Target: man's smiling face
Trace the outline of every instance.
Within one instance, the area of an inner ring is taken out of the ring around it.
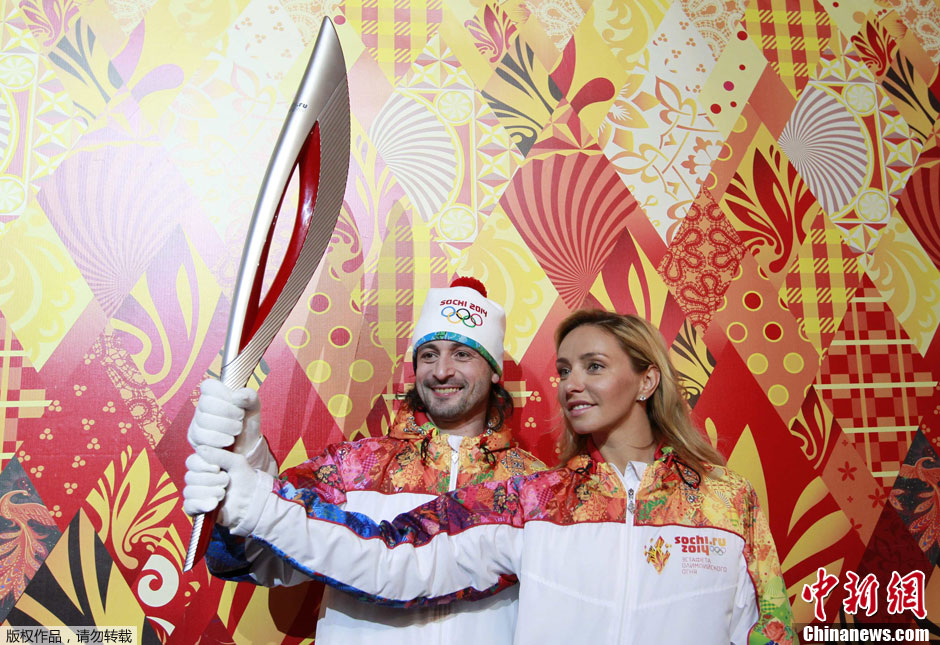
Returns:
[[[452,341],[441,340],[424,343],[416,351],[416,388],[431,420],[441,429],[463,425],[476,417],[480,418],[481,424],[477,434],[485,430],[486,414],[491,384],[497,383],[499,378],[481,354],[466,345]]]

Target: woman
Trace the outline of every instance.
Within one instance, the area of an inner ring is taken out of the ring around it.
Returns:
[[[252,487],[228,492],[227,498],[250,500],[232,521],[232,533],[250,536],[289,560],[295,569],[376,602],[406,606],[486,596],[518,580],[521,584],[515,643],[793,643],[792,618],[774,546],[754,491],[746,481],[719,465],[722,457],[693,429],[660,333],[642,318],[597,311],[579,311],[562,322],[556,334],[558,393],[565,419],[568,461],[558,469],[458,490],[382,525],[321,502],[311,492],[256,472]],[[233,482],[246,480],[245,466],[232,457],[206,453],[203,457],[231,473]]]

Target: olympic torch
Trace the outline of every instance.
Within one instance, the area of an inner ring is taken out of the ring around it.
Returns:
[[[324,18],[310,59],[271,156],[254,208],[238,272],[222,357],[221,381],[233,389],[243,387],[306,287],[329,244],[342,204],[348,174],[350,143],[350,113],[345,61],[333,23],[329,18]],[[261,288],[273,233],[279,210],[290,179],[296,169],[299,181],[299,202],[292,233],[285,256],[266,295],[261,299]],[[188,571],[205,554],[218,511],[196,516],[183,570]]]

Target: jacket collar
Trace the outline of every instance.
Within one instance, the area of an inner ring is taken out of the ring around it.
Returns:
[[[586,443],[584,452],[573,457],[566,465],[569,469],[576,470],[588,468],[590,473],[594,473],[599,464],[606,464],[607,461],[600,452],[593,441],[592,437],[588,437]],[[667,454],[672,452],[673,448],[660,444],[656,449],[654,456],[654,464],[659,460],[664,458]]]
[[[406,404],[402,404],[398,410],[396,416],[388,433],[390,437],[411,441],[420,441],[428,438],[435,443],[447,444],[446,439],[437,427],[423,412],[413,410]],[[463,444],[470,438],[473,442],[473,448],[481,451],[484,447],[489,451],[503,450],[512,447],[513,443],[511,430],[505,423],[499,430],[489,429],[477,437],[465,438]]]
[[[698,488],[701,480],[701,475],[680,460],[671,446],[660,444],[654,454],[654,460],[649,466],[644,476],[642,486],[650,485],[653,489],[665,486],[673,486],[681,482],[693,488]],[[585,452],[575,456],[567,462],[566,468],[585,475],[595,475],[599,466],[607,463],[590,436],[587,441]]]

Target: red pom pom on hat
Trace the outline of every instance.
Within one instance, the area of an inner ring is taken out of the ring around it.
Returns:
[[[487,292],[485,287],[481,281],[472,277],[460,277],[458,276],[451,282],[450,287],[455,287],[462,286],[471,288],[477,291],[485,297],[487,297]]]

